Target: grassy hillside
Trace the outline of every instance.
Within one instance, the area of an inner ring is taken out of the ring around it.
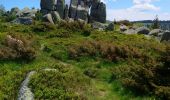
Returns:
[[[16,25],[8,23],[0,23],[0,95],[0,99],[5,99],[10,100],[17,99],[19,88],[27,73],[33,70],[37,71],[37,74],[33,75],[29,84],[29,86],[34,94],[36,100],[45,99],[51,100],[54,99],[64,100],[62,99],[89,100],[150,100],[161,99],[163,100],[170,99],[170,78],[169,80],[170,72],[169,68],[170,62],[170,45],[167,43],[161,43],[153,38],[148,38],[142,35],[128,35],[122,34],[118,31],[99,31],[91,29],[89,25],[85,25],[79,22],[71,22],[73,23],[62,22],[57,25],[53,25],[41,22],[36,22],[32,25]],[[10,47],[7,42],[7,36],[10,35],[15,38],[24,42],[23,48],[19,49],[19,46]],[[52,68],[58,70],[56,71],[46,72],[41,69]]]

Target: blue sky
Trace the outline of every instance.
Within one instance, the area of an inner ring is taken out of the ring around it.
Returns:
[[[145,20],[154,19],[154,18],[157,14],[161,20],[170,20],[170,0],[100,0],[105,3],[106,3],[107,9],[107,19],[112,20],[116,19],[117,20],[121,20],[125,19],[130,20]],[[25,7],[32,7],[39,8],[40,2],[40,0],[0,0],[0,4],[4,5],[7,10],[11,9],[12,7],[16,7],[16,6],[22,9]],[[66,2],[69,2],[69,0],[66,0]]]

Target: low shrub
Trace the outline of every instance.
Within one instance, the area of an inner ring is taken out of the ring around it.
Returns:
[[[63,29],[59,29],[57,30],[52,32],[47,35],[46,38],[53,38],[57,37],[62,38],[67,38],[71,37],[71,32],[68,31]]]
[[[91,31],[93,30],[90,25],[80,21],[66,22],[68,21],[61,21],[63,22],[59,23],[58,28],[60,28],[58,29],[63,28],[70,31],[75,32],[82,32],[82,35],[87,36],[89,36]]]
[[[76,59],[81,56],[90,56],[95,57],[100,56],[98,57],[104,58],[111,61],[115,61],[126,60],[130,58],[139,58],[144,59],[142,58],[147,58],[147,56],[143,54],[140,50],[134,47],[126,46],[121,46],[114,44],[110,42],[98,41],[84,41],[78,45],[75,45],[69,48],[68,53],[69,51],[69,56]]]
[[[57,29],[56,28],[56,26],[52,24],[44,22],[36,22],[35,24],[31,26],[34,33],[35,32],[47,32],[53,30]]]
[[[37,74],[32,77],[29,85],[34,93],[35,95],[35,99],[48,99],[53,100],[51,99],[64,100],[62,99],[69,100],[73,100],[71,99],[78,100],[85,100],[89,97],[88,96],[86,93],[86,92],[90,93],[92,87],[90,86],[91,84],[90,80],[87,78],[82,74],[75,70],[76,69],[72,70],[69,66],[67,68],[69,67],[69,70],[63,72],[64,67],[61,67],[55,71],[46,71],[40,70],[42,71],[37,72]]]
[[[3,60],[10,60],[21,59],[29,61],[35,59],[36,55],[35,49],[31,46],[30,41],[20,37],[19,35],[18,37],[14,35],[7,35],[5,40],[4,41],[3,46],[4,47],[0,48],[0,59]]]
[[[84,73],[86,75],[90,77],[91,78],[96,78],[98,74],[98,70],[94,68],[89,68],[85,70]]]
[[[170,63],[170,59],[169,61],[170,53],[169,51],[170,49],[168,44],[166,47],[166,49],[164,52],[160,52],[160,59],[159,57],[153,61],[151,64],[150,61],[154,60],[152,59],[148,59],[148,62],[144,63],[146,64],[139,63],[138,65],[136,64],[131,64],[117,67],[112,70],[113,73],[112,80],[117,80],[121,81],[122,85],[128,89],[129,89],[135,92],[133,93],[138,93],[139,95],[148,93],[156,95],[159,98],[163,100],[169,100],[170,96],[170,77],[169,79],[170,73],[170,69],[169,65]]]

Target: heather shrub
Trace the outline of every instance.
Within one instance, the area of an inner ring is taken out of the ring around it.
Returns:
[[[151,82],[152,84],[154,73],[152,71],[142,66],[138,65],[125,65],[123,66],[118,67],[114,68],[113,69],[113,80],[117,79],[120,80],[123,86],[135,92],[136,93],[142,94],[147,93],[148,93],[153,90],[151,89],[153,88]]]
[[[92,86],[91,88],[90,86],[91,84],[90,79],[87,78],[82,74],[74,69],[74,70],[69,66],[65,67],[68,69],[64,69],[66,68],[62,66],[63,67],[56,68],[56,70],[54,71],[47,71],[41,70],[36,73],[31,79],[29,86],[30,86],[35,95],[35,99],[51,99],[64,100],[62,99],[70,100],[74,99],[75,100],[79,100],[79,99],[83,100],[87,100],[88,96],[86,93],[87,92],[91,91]]]
[[[128,20],[120,20],[122,21],[117,21],[117,24],[121,25],[122,24],[128,26],[132,26],[134,24],[132,23]]]
[[[142,58],[148,57],[144,55],[138,48],[127,46],[122,46],[114,44],[115,43],[100,41],[83,41],[83,42],[77,45],[75,45],[69,48],[68,53],[69,51],[69,55],[72,59],[73,58],[77,59],[78,57],[85,56],[98,57],[96,56],[103,58],[104,58],[110,61],[116,61],[125,60],[131,58],[140,58],[144,57]]]
[[[155,91],[156,96],[160,97],[162,100],[169,100],[170,98],[170,87],[166,86],[158,86]]]
[[[89,36],[91,32],[91,30],[93,30],[90,25],[80,21],[66,22],[68,21],[63,21],[59,23],[58,28],[62,28],[73,32],[82,32],[82,35],[87,36]]]
[[[52,24],[44,22],[36,22],[33,26],[32,24],[32,28],[33,32],[47,32],[53,30],[57,29],[56,28],[56,26]]]
[[[87,68],[86,70],[85,68],[84,74],[90,77],[91,78],[96,78],[98,74],[99,74],[98,69],[94,68]]]
[[[3,60],[10,60],[21,59],[29,61],[35,59],[36,55],[35,50],[31,45],[31,41],[27,40],[20,36],[19,35],[11,34],[12,35],[7,35],[2,45],[4,46],[0,49],[0,59]]]
[[[49,33],[46,37],[47,38],[53,38],[57,37],[62,38],[67,38],[71,37],[71,32],[68,31],[63,29],[57,29],[57,30]]]
[[[122,66],[119,66],[115,68],[113,68],[112,72],[113,72],[112,76],[112,80],[119,80],[123,86],[127,89],[134,91],[134,93],[138,93],[139,95],[148,93],[156,95],[157,97],[163,100],[168,100],[170,97],[170,91],[169,93],[170,87],[170,80],[169,75],[170,77],[169,60],[170,55],[169,50],[169,45],[167,45],[166,48],[166,50],[162,52],[160,52],[160,57],[159,57],[156,59],[154,59],[148,58],[146,63],[144,64],[140,63],[136,64],[130,64]]]

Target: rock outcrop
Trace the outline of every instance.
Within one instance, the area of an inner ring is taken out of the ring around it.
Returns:
[[[60,16],[60,18],[64,18],[65,4],[65,0],[56,0],[55,3],[55,8],[58,13]]]
[[[105,23],[106,21],[106,5],[102,2],[99,1],[101,0],[71,0],[70,5],[70,7],[67,6],[69,5],[65,5],[65,0],[41,0],[41,5],[40,3],[41,9],[41,11],[44,16],[44,18],[48,18],[49,14],[51,14],[51,19],[54,21],[49,20],[50,23],[54,24],[56,23],[55,18],[52,13],[57,12],[59,15],[61,19],[68,19],[70,18],[76,20],[83,20],[87,23],[88,22],[96,22]]]
[[[89,7],[88,3],[89,5],[89,0],[83,0],[85,1],[81,0],[71,0],[69,11],[69,17],[75,19],[76,20],[80,19],[85,21],[88,22],[89,11]]]
[[[24,9],[20,10],[16,8],[12,8],[11,10],[11,14],[12,13],[18,12],[16,14],[16,16],[21,17],[31,17],[29,18],[34,17],[35,17],[35,15],[37,11],[36,9],[30,9],[26,7]]]
[[[95,21],[103,23],[107,22],[106,21],[106,5],[102,2],[101,2],[98,0],[94,0],[92,4],[90,16],[90,18],[92,22]]]
[[[43,14],[44,15],[50,13],[52,11],[54,11],[55,7],[55,0],[41,0],[40,7],[41,7],[41,11]]]
[[[152,30],[149,34],[149,35],[154,36],[158,36],[158,34],[163,32],[163,30],[159,29],[156,29]]]
[[[68,16],[69,10],[68,5],[66,5],[64,11],[63,19],[68,19],[69,17]]]
[[[31,25],[33,23],[33,19],[30,17],[18,17],[20,18],[16,18],[16,19],[12,21],[12,23],[17,24]]]
[[[37,72],[34,71],[32,71],[28,73],[25,79],[21,85],[19,92],[18,99],[19,100],[34,100],[34,95],[31,91],[31,90],[28,86],[31,76],[32,76]]]
[[[127,29],[127,30],[123,32],[126,34],[136,34],[136,30],[134,29]]]
[[[20,9],[17,7],[15,7],[11,9],[10,14],[15,15],[20,12]]]
[[[123,32],[129,29],[128,28],[126,25],[122,24],[119,26],[121,32]]]
[[[166,31],[162,34],[161,39],[161,41],[170,41],[170,31]]]
[[[114,23],[112,23],[114,22],[110,23],[106,29],[110,31],[114,31]]]
[[[147,27],[139,27],[137,30],[136,28],[137,34],[143,34],[148,35],[150,31]]]
[[[18,24],[22,24],[29,25],[33,23],[33,17],[34,19],[36,12],[37,14],[37,10],[35,9],[30,9],[26,7],[24,9],[20,10],[19,8],[15,7],[11,9],[10,14],[11,14],[17,17],[17,18],[12,21],[12,23]]]

